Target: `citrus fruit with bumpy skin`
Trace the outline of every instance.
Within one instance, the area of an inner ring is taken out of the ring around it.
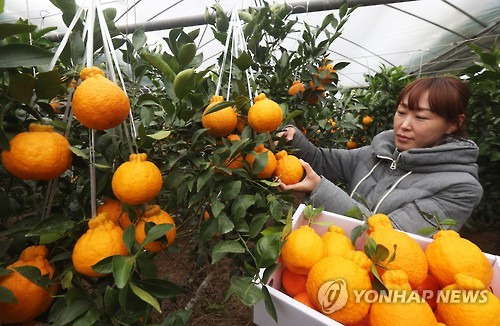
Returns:
[[[387,268],[392,269],[401,269],[407,274],[410,286],[416,286],[424,281],[428,273],[428,266],[426,256],[423,250],[420,246],[418,242],[405,233],[393,229],[392,225],[388,216],[383,214],[376,214],[368,218],[368,223],[370,227],[368,233],[373,240],[378,244],[382,245],[389,250],[389,257],[381,264],[385,264],[394,252],[394,245],[397,246],[395,259],[391,262],[387,264]],[[378,271],[383,273],[383,270]]]
[[[158,205],[150,205],[139,220],[136,226],[136,241],[141,244],[144,240],[146,236],[145,225],[148,222],[152,222],[156,224],[172,224],[174,228],[172,228],[165,233],[165,235],[168,241],[168,244],[160,241],[153,241],[145,245],[144,247],[147,251],[154,252],[158,252],[164,249],[168,246],[172,244],[175,239],[176,235],[176,228],[175,223],[173,219],[168,213],[163,210],[162,211]]]
[[[246,124],[246,118],[238,114],[237,115],[237,120],[236,129],[239,133],[243,133],[242,132]]]
[[[241,168],[244,166],[243,162],[243,158],[240,153],[238,155],[232,158],[227,159],[225,162],[226,167],[233,169]],[[241,140],[241,138],[236,134],[231,134],[226,137],[230,140],[233,141]]]
[[[130,110],[130,105],[128,97],[122,89],[116,84],[105,77],[103,72],[97,67],[85,68],[81,71],[80,76],[83,81],[76,89],[74,93],[72,102],[74,115],[82,125],[92,129],[101,130],[109,129],[117,126],[125,120],[129,114]]]
[[[48,251],[44,245],[38,246],[31,246],[24,249],[21,254],[18,260],[7,267],[11,272],[0,277],[0,285],[10,290],[17,299],[17,303],[0,302],[0,323],[22,323],[31,320],[45,311],[51,304],[53,300],[53,296],[57,290],[57,284],[45,289],[35,284],[13,269],[16,267],[29,266],[34,266],[40,270],[41,275],[48,275],[49,279],[52,279],[54,274],[54,268],[47,259]]]
[[[226,136],[232,132],[236,128],[237,124],[237,116],[235,111],[233,107],[229,106],[220,110],[206,114],[206,112],[212,108],[216,104],[224,101],[223,96],[213,96],[210,101],[210,103],[204,111],[202,118],[202,123],[203,127],[208,129],[207,133],[213,136],[220,137]]]
[[[305,85],[298,80],[294,80],[288,91],[288,94],[294,96],[298,93],[300,92],[303,93],[305,92]]]
[[[266,131],[271,132],[277,129],[281,124],[283,120],[283,112],[280,106],[275,102],[267,98],[265,94],[261,93],[254,98],[254,104],[250,108],[248,112],[248,122],[252,129],[259,133],[266,132]]]
[[[326,252],[326,256],[330,256],[335,254],[343,256],[347,251],[356,250],[352,244],[351,240],[345,235],[344,231],[341,227],[332,225],[328,229],[321,237],[325,245]]]
[[[420,284],[411,288],[415,291],[427,301],[432,310],[435,310],[437,306],[437,302],[436,302],[440,288],[440,287],[436,279],[430,274],[428,274],[425,280]]]
[[[276,162],[276,168],[274,172],[275,176],[280,178],[281,182],[288,185],[298,183],[302,178],[304,174],[304,170],[298,158],[294,155],[290,155],[284,150],[283,150],[275,154]]]
[[[312,266],[324,257],[324,244],[320,237],[312,227],[305,225],[293,231],[289,234],[282,249],[281,256],[287,268],[291,271],[297,274],[307,275]]]
[[[262,145],[258,146],[253,150],[255,151],[257,155],[267,154],[268,159],[267,162],[266,166],[260,172],[255,175],[255,177],[259,179],[263,179],[268,178],[272,176],[276,168],[276,159],[274,154],[269,150]],[[253,154],[247,154],[245,158],[245,159],[250,165],[251,168],[256,158]]]
[[[436,279],[442,288],[455,282],[455,274],[459,273],[463,273],[478,279],[482,281],[488,288],[493,277],[493,268],[479,247],[470,241],[461,237],[457,232],[450,230],[441,230],[434,235],[433,240],[426,248],[425,252],[429,266],[429,271]]]
[[[282,272],[281,277],[281,283],[287,294],[293,297],[302,292],[306,292],[306,287],[307,275],[298,274],[291,271],[285,267]]]
[[[25,180],[50,180],[59,176],[71,166],[72,159],[73,155],[69,148],[70,144],[65,137],[54,131],[52,126],[31,123],[29,126],[29,131],[20,133],[9,141],[10,150],[2,150],[2,162],[5,167],[10,173],[19,178]]]
[[[461,273],[458,273],[455,277],[455,283],[448,285],[442,290],[441,295],[437,305],[437,313],[444,323],[449,326],[490,325],[500,325],[500,300],[490,291],[485,287],[484,283],[477,279]],[[440,298],[452,298],[450,300],[444,300]]]
[[[128,255],[129,252],[123,241],[123,229],[119,226],[108,217],[107,213],[103,212],[90,219],[88,223],[88,230],[79,238],[75,244],[72,255],[73,264],[78,273],[92,277],[100,277],[105,275],[92,270],[92,266],[105,258],[116,255]]]
[[[358,265],[358,262],[338,255],[333,255],[322,259],[315,264],[309,272],[306,286],[307,292],[312,303],[321,312],[337,322],[348,325],[361,321],[367,314],[370,308],[370,304],[364,300],[356,300],[355,291],[367,291],[372,289],[368,270]],[[332,295],[331,291],[324,291],[327,285],[329,289],[333,288],[338,296],[336,301],[332,302]],[[329,310],[335,304],[341,305],[334,311]],[[370,266],[369,258],[365,256],[363,261],[367,261]],[[330,281],[334,284],[329,285]]]
[[[424,325],[435,326],[439,325],[432,310],[425,300],[419,296],[416,292],[412,292],[406,273],[401,270],[389,270],[382,275],[382,281],[389,291],[389,298],[376,300],[371,306],[369,318],[371,326],[384,326],[388,325],[403,326],[419,326]]]
[[[110,198],[105,198],[104,203],[97,208],[97,213],[106,212],[109,219],[116,223],[123,229],[130,225],[131,223],[128,213],[122,210],[122,205],[120,202]]]
[[[327,64],[319,67],[318,70],[320,73],[324,71],[327,71],[325,78],[322,79],[322,84],[326,85],[327,84],[331,84],[333,80],[332,79],[332,74],[333,74],[337,71],[333,68],[335,67],[331,64]]]
[[[306,291],[299,293],[292,298],[311,308],[316,310],[316,309],[309,298],[309,297]]]
[[[161,190],[162,186],[162,176],[160,171],[155,164],[147,160],[147,154],[143,153],[138,154],[131,154],[128,162],[121,164],[115,172],[112,179],[112,189],[115,196],[121,201],[130,205],[137,205],[145,203],[156,197]]]

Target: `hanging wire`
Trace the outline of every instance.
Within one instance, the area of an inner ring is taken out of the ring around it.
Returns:
[[[171,5],[165,9],[161,11],[152,17],[147,20],[147,21],[151,21],[152,20],[158,16],[162,14],[170,9],[174,7],[180,3],[181,3],[185,0],[180,0],[175,3]]]

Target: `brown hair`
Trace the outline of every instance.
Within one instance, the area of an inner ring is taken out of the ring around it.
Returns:
[[[400,93],[397,100],[396,106],[397,108],[403,99],[408,95],[408,108],[411,110],[418,110],[420,97],[426,92],[429,92],[428,99],[431,111],[441,116],[448,121],[456,124],[457,129],[453,134],[457,136],[465,137],[466,133],[464,127],[464,123],[461,123],[459,116],[462,114],[466,115],[466,110],[470,94],[469,90],[466,84],[454,77],[427,77],[418,79],[410,83]]]

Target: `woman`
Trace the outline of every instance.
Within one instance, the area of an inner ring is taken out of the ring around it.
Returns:
[[[451,77],[420,78],[406,86],[398,97],[393,123],[393,130],[384,131],[374,137],[371,145],[352,150],[318,148],[311,144],[297,128],[288,126],[283,134],[292,146],[299,149],[296,154],[300,159],[307,174],[302,181],[293,185],[280,185],[285,190],[292,190],[310,193],[309,202],[317,207],[323,205],[325,210],[341,214],[356,205],[368,216],[375,213],[388,214],[395,228],[414,233],[423,228],[436,225],[435,221],[426,217],[422,212],[437,214],[440,220],[451,217],[458,223],[453,227],[458,230],[462,226],[482,197],[483,190],[478,180],[477,164],[478,148],[474,142],[465,139],[464,122],[469,93],[467,86],[458,79]],[[342,181],[348,184],[349,195],[335,185],[333,181]]]

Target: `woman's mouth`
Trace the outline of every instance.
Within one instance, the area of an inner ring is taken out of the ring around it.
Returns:
[[[411,138],[404,135],[398,134],[397,133],[397,138],[399,142],[407,142],[411,140]]]

